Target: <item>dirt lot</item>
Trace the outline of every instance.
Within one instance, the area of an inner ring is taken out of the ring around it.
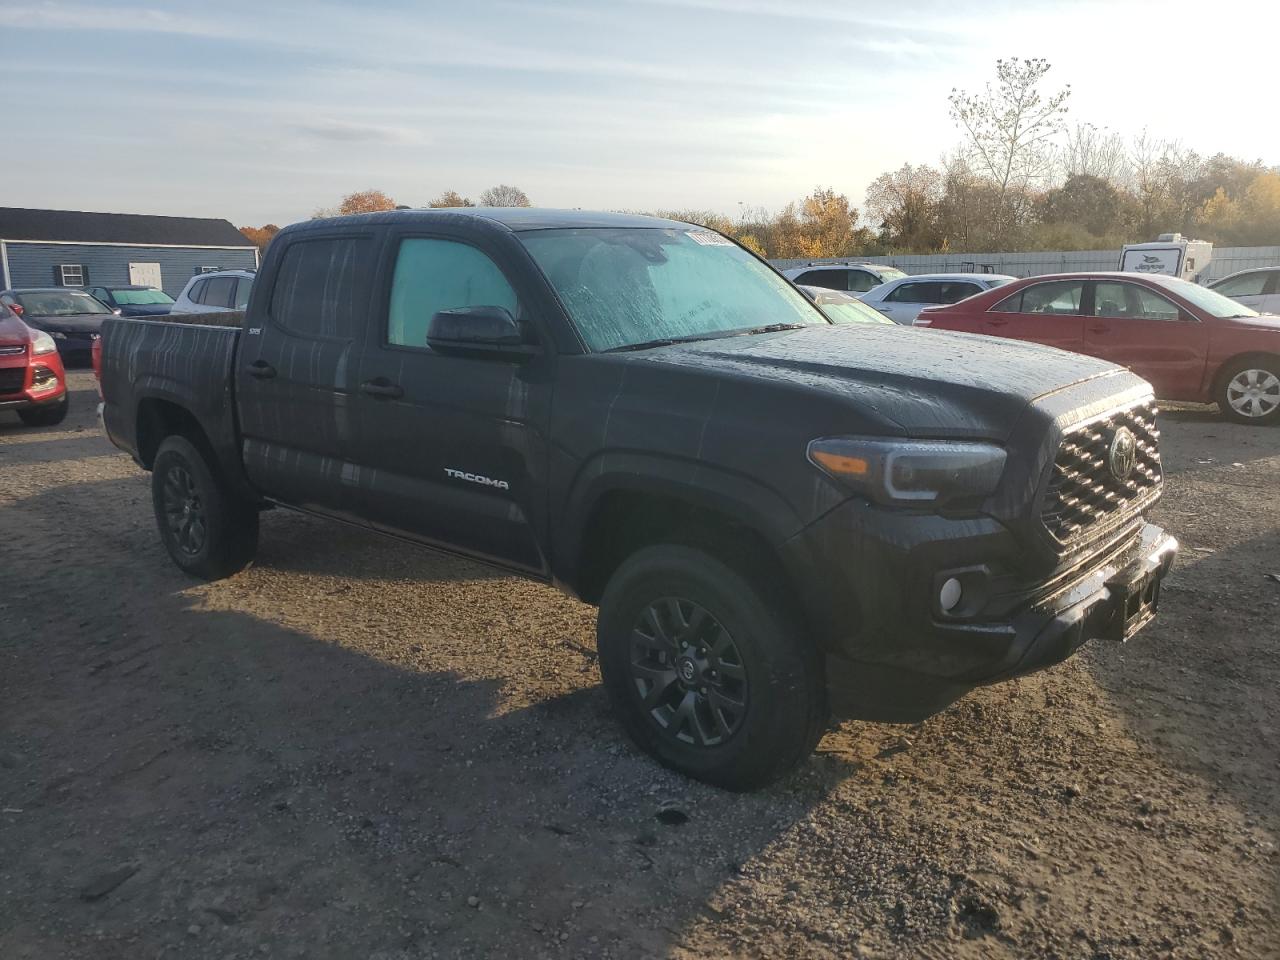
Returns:
[[[168,563],[153,529],[147,477],[97,432],[91,377],[75,373],[74,414],[58,429],[32,431],[0,417],[0,957],[723,957],[1280,957],[1280,581],[1280,480],[1280,431],[1230,426],[1198,407],[1164,415],[1169,488],[1157,515],[1185,544],[1157,624],[1128,645],[1096,645],[1052,672],[976,693],[914,729],[849,723],[827,735],[816,758],[783,783],[756,795],[730,795],[665,773],[630,746],[609,718],[593,655],[593,611],[552,591],[365,534],[278,511],[264,516],[261,556],[251,571],[215,585],[193,583]],[[669,803],[688,816],[683,824],[657,818]]]

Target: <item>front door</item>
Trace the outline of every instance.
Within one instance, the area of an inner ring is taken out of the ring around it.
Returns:
[[[273,289],[254,292],[269,302],[250,314],[256,324],[242,330],[236,382],[245,467],[251,480],[263,493],[288,504],[331,514],[346,515],[341,479],[358,429],[353,401],[363,333],[368,322],[372,272],[376,261],[375,236],[342,236],[293,239],[283,251],[274,275]],[[235,287],[236,277],[225,278]]]
[[[1038,343],[1078,352],[1082,350],[1084,345],[1082,308],[1085,280],[1048,281],[1027,286],[1006,298],[983,315],[983,333]]]
[[[1205,325],[1159,293],[1143,285],[1126,281],[1098,281],[1091,284],[1090,316],[1086,324],[1084,352],[1124,366],[1150,382],[1158,397],[1172,399],[1195,399],[1199,394],[1206,363],[1208,332]]]
[[[456,239],[406,234],[393,238],[387,257],[391,268],[377,321],[371,324],[359,368],[355,397],[359,426],[352,486],[362,515],[382,529],[525,571],[545,575],[549,566],[539,546],[546,532],[537,528],[546,515],[546,432],[550,419],[552,355],[547,348],[536,356],[520,359],[435,352],[426,343],[427,324],[437,311],[470,306],[500,306],[512,312],[533,342],[538,341],[527,303],[500,264],[503,255]]]

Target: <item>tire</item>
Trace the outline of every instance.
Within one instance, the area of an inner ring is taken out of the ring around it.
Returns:
[[[52,426],[61,423],[66,417],[69,411],[69,395],[64,393],[62,400],[55,404],[42,406],[19,410],[18,414],[24,425],[31,427]]]
[[[153,505],[161,539],[174,563],[187,574],[207,580],[223,579],[247,567],[256,553],[258,538],[258,513],[255,505],[232,495],[216,474],[207,456],[185,436],[173,435],[161,442],[154,460],[152,476]]]
[[[1235,422],[1253,425],[1275,424],[1280,421],[1280,358],[1264,356],[1245,357],[1231,364],[1220,376],[1216,400],[1220,410],[1226,418]]]
[[[622,563],[608,584],[600,604],[597,639],[602,677],[620,722],[637,744],[665,765],[691,777],[732,790],[753,790],[777,779],[810,755],[825,730],[828,716],[821,657],[788,604],[753,585],[746,577],[703,551],[684,546],[662,545],[642,549]]]

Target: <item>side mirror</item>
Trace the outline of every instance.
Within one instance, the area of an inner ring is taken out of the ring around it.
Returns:
[[[465,353],[495,356],[530,356],[539,351],[537,347],[524,341],[519,324],[507,309],[499,306],[481,305],[443,310],[433,315],[429,322],[426,336],[427,346],[439,352]]]

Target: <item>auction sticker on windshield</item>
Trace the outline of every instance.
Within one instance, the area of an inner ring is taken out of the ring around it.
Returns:
[[[698,244],[708,246],[735,246],[732,241],[718,234],[708,231],[686,231],[687,235]]]

